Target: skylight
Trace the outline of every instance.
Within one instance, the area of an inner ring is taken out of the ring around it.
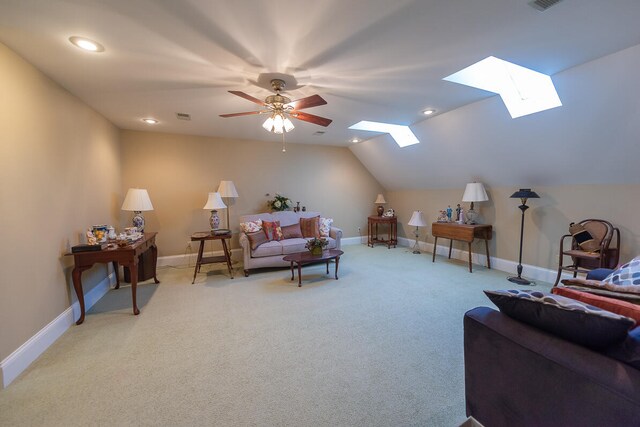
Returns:
[[[496,93],[500,95],[512,118],[516,118],[557,107],[562,105],[550,76],[532,70],[491,56],[443,79],[449,81],[477,88]]]
[[[385,133],[389,133],[400,147],[404,147],[415,144],[420,142],[413,133],[408,126],[383,123],[379,122],[361,121],[349,127],[349,129],[361,130]]]

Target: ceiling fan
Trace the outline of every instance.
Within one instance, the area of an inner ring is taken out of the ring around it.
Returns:
[[[271,79],[271,85],[276,94],[268,96],[262,101],[241,91],[228,91],[233,94],[265,107],[264,110],[225,114],[220,115],[220,117],[226,118],[250,115],[263,114],[269,114],[269,116],[262,126],[269,132],[279,133],[288,132],[292,130],[294,126],[289,117],[327,127],[333,120],[300,111],[300,110],[313,107],[328,104],[320,95],[314,95],[293,101],[280,93],[284,89],[285,85],[284,80],[278,79]]]

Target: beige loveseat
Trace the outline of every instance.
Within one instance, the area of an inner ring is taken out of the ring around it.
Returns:
[[[270,241],[262,244],[252,250],[249,240],[246,234],[241,229],[239,239],[243,254],[244,272],[247,277],[250,269],[269,267],[287,267],[291,264],[282,260],[285,255],[308,250],[304,247],[308,239],[304,238],[291,238],[278,241]],[[324,216],[317,212],[303,212],[281,211],[283,212],[264,213],[240,216],[240,223],[259,220],[266,221],[280,221],[281,226],[286,226],[299,223],[300,218],[311,218],[317,216]],[[342,229],[331,226],[328,239],[329,242],[328,249],[340,249],[341,245]]]

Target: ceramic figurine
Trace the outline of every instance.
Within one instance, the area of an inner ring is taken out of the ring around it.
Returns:
[[[449,204],[446,210],[446,215],[449,222],[451,222],[452,218],[452,209],[450,205]]]
[[[464,213],[464,209],[462,208],[460,208],[458,223],[463,224],[464,224],[465,221],[464,217],[465,217]]]
[[[459,204],[457,204],[456,211],[456,222],[459,222],[460,220],[461,205]]]
[[[437,222],[448,222],[447,212],[444,210],[440,210],[439,213],[439,215],[437,219]]]
[[[87,239],[87,244],[91,245],[95,245],[97,244],[97,240],[92,231],[90,230],[92,229],[88,229],[86,233]]]

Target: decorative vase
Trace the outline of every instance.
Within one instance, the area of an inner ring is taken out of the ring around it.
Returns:
[[[381,205],[380,204],[377,208],[377,212],[378,216],[382,216],[384,212],[384,207]]]
[[[310,251],[313,256],[321,256],[323,252],[323,248],[319,246],[315,246],[311,248],[310,247]]]

